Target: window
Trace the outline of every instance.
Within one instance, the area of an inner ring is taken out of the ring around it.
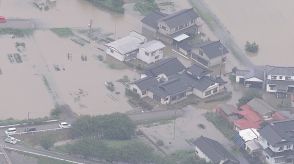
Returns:
[[[142,95],[145,95],[147,93],[145,89],[143,92],[142,90]]]
[[[282,151],[283,149],[283,147],[281,147],[280,146],[279,151]]]
[[[272,80],[276,80],[277,78],[277,76],[273,76],[272,74],[271,78]]]
[[[110,49],[111,53],[114,53],[114,50],[112,49]]]
[[[168,29],[164,26],[161,26],[162,29],[166,31]]]
[[[276,85],[269,85],[270,90],[274,90],[275,86]]]
[[[133,88],[133,92],[137,93],[137,89],[135,88]]]
[[[286,75],[285,80],[291,80],[291,76],[287,76]]]
[[[159,58],[159,54],[158,56],[155,56],[155,59],[158,59]]]
[[[147,52],[144,53],[146,54],[144,55],[149,56],[149,53]]]
[[[205,96],[207,96],[211,94],[211,90],[205,92]]]
[[[282,78],[283,80],[283,76],[279,76],[280,81]]]
[[[287,149],[290,149],[291,145],[287,145]]]
[[[214,90],[213,88],[213,92],[212,90],[213,94],[217,93],[217,88],[215,88]]]
[[[168,97],[167,96],[164,100],[164,101],[168,101]]]

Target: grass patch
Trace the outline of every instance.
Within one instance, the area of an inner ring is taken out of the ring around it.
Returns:
[[[16,37],[25,37],[33,35],[34,29],[22,29],[6,28],[0,28],[0,35],[14,35]]]
[[[108,10],[123,14],[124,13],[124,9],[123,7],[124,3],[123,0],[86,0],[91,3],[95,6],[108,9]]]
[[[209,112],[205,114],[206,119],[214,124],[214,126],[224,134],[224,136],[225,136],[229,139],[231,139],[235,134],[236,133],[232,128],[231,124],[222,118],[218,116],[215,113]]]
[[[70,37],[74,35],[74,34],[70,28],[54,28],[50,29],[51,31],[60,37]]]

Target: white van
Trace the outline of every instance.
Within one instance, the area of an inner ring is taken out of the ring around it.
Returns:
[[[16,133],[16,128],[9,128],[5,131],[6,135],[12,135]]]

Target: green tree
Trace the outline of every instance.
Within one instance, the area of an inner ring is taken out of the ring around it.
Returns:
[[[40,141],[40,145],[45,149],[48,150],[54,145],[55,141],[56,140],[52,137],[54,136],[50,136],[46,135],[42,137]]]
[[[73,137],[91,136],[95,136],[99,138],[106,139],[115,139],[122,140],[131,139],[135,134],[136,125],[133,122],[127,115],[119,113],[115,113],[108,115],[97,116],[91,117],[93,116],[84,116],[80,117],[77,121],[73,123],[72,128]]]

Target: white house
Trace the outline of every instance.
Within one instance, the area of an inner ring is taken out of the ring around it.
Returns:
[[[124,37],[113,42],[109,43],[105,45],[107,47],[106,52],[106,54],[111,56],[115,58],[120,61],[127,61],[136,58],[137,52],[138,54],[139,47],[147,41],[147,39],[143,36],[136,32],[132,31],[128,36]]]
[[[137,56],[137,60],[138,59],[142,61],[148,63],[146,64],[154,63],[159,60],[163,58],[163,51],[165,47],[165,46],[162,42],[155,40],[153,40],[146,43],[145,43],[139,47],[139,52]]]

